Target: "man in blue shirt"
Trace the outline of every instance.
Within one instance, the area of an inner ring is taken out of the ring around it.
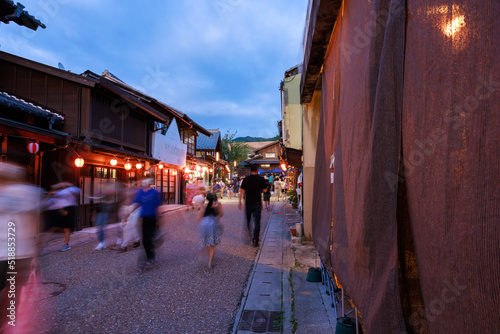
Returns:
[[[147,260],[146,265],[152,265],[156,259],[156,256],[154,248],[153,239],[157,230],[157,210],[161,203],[160,200],[159,194],[155,189],[150,187],[154,181],[153,179],[145,179],[141,182],[143,187],[139,190],[133,203],[134,207],[131,211],[132,213],[137,207],[141,207],[140,216],[142,219],[142,226],[143,244],[146,254]]]

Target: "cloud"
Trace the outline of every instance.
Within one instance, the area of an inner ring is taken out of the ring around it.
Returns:
[[[13,34],[2,25],[4,31],[0,37],[1,48],[6,51],[56,67],[59,60],[68,69],[77,74],[89,69],[99,74],[106,68],[127,83],[164,102],[186,113],[205,127],[225,127],[238,130],[238,134],[252,135],[263,130],[277,128],[266,123],[269,119],[280,116],[280,97],[278,88],[286,70],[301,61],[301,45],[308,0],[277,0],[273,1],[255,0],[197,0],[154,2],[129,2],[86,0],[78,1],[55,0],[34,2],[26,9],[46,20],[47,29],[39,29],[35,34],[18,26]],[[46,7],[46,3],[54,3],[58,6]]]

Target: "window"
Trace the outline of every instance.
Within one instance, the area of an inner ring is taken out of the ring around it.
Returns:
[[[181,131],[181,139],[183,143],[187,145],[187,154],[194,156],[195,154],[195,135],[186,131],[182,130]]]
[[[265,153],[265,158],[276,158],[276,153]]]

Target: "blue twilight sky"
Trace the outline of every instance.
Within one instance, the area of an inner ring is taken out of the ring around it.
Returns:
[[[280,118],[280,101],[279,86],[285,71],[302,61],[302,41],[308,0],[196,0],[174,1],[56,0],[19,0],[28,12],[44,23],[48,28],[33,31],[13,23],[0,25],[0,50],[56,67],[60,61],[68,71],[79,74],[88,69],[100,75],[106,69],[128,84],[185,113],[206,129],[220,128],[223,136],[229,128],[239,136],[255,136],[270,137],[278,134],[277,122]]]

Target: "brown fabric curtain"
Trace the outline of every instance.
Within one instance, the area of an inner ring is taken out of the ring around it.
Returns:
[[[332,155],[334,151],[334,131],[336,127],[338,108],[338,100],[334,96],[338,97],[339,79],[339,64],[338,60],[339,52],[338,48],[333,47],[338,43],[340,29],[335,29],[331,37],[330,46],[325,59],[322,77],[321,102],[321,111],[318,135],[318,141],[315,165],[315,176],[313,206],[313,239],[321,257],[326,264],[330,265],[331,226],[332,212],[331,207],[332,191],[330,163]],[[340,26],[341,17],[339,15],[337,27]]]
[[[422,1],[408,0],[408,19],[405,64],[405,82],[402,126],[404,171],[399,180],[406,181],[409,215],[414,237],[420,281],[424,302],[411,320],[416,332],[427,329],[432,333],[498,333],[500,326],[500,189],[500,70],[499,66],[500,44],[500,4],[499,0],[472,1]]]
[[[400,122],[403,80],[405,9],[404,1],[381,0],[370,3],[358,0],[344,3],[344,12],[341,23],[334,28],[339,30],[339,39],[335,46],[338,51],[339,85],[337,123],[335,137],[335,180],[331,205],[333,212],[332,267],[340,282],[362,313],[364,324],[369,333],[394,333],[404,331],[405,327],[399,295],[397,232],[397,187],[383,176],[391,173],[397,175],[399,169],[400,141],[401,135]],[[331,100],[335,94],[329,93]]]
[[[467,1],[377,0],[371,1],[353,0],[343,2],[343,12],[337,21],[323,69],[322,105],[314,190],[313,235],[321,257],[330,264],[339,281],[362,313],[364,324],[369,333],[456,333],[460,332],[491,333],[500,328],[500,184],[500,68],[498,61],[500,50],[500,1],[494,0],[472,3]],[[329,165],[331,153],[335,152],[335,182],[332,189],[329,182]]]

